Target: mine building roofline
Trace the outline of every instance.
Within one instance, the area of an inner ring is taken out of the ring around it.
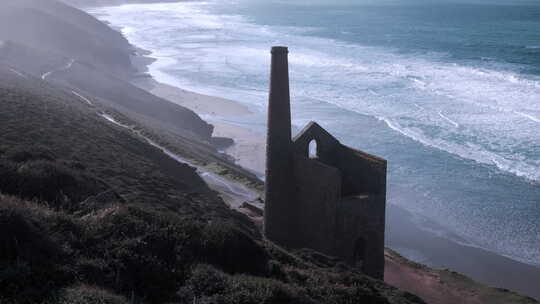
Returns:
[[[387,162],[385,159],[344,145],[315,121],[311,121],[292,139],[293,143],[308,142],[312,140],[317,140],[318,142],[323,139],[327,142],[333,142],[336,148],[347,149],[351,151],[358,156],[364,159],[378,163],[382,165],[386,166]]]
[[[387,161],[387,160],[383,158],[364,152],[344,145],[341,146],[352,151],[360,157],[363,158],[367,159],[371,161],[376,162],[382,165],[385,165],[386,167]]]
[[[293,138],[293,142],[294,142],[305,139],[306,140],[317,139],[313,137],[320,137],[315,135],[315,134],[319,133],[320,135],[325,137],[330,140],[336,142],[334,143],[339,144],[339,140],[338,140],[316,122],[315,121],[311,121]]]

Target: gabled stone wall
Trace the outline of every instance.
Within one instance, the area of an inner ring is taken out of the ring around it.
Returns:
[[[341,174],[336,168],[326,165],[316,160],[297,155],[294,159],[295,197],[298,229],[297,230],[298,240],[295,247],[300,248],[304,247],[327,253],[333,253],[335,248],[334,239],[334,232],[336,228],[336,218],[338,207],[337,203],[341,198]]]

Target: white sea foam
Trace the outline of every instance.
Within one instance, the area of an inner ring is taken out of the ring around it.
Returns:
[[[452,125],[457,128],[459,127],[459,124],[446,116],[446,115],[443,114],[442,111],[439,111],[438,113],[440,117],[447,121],[448,122]]]
[[[514,111],[514,113],[515,113],[526,118],[535,122],[540,123],[540,119],[536,117],[535,117],[532,115],[524,113],[518,111]]]

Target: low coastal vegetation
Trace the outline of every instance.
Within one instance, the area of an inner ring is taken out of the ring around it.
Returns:
[[[369,303],[389,303],[388,295],[398,296],[398,292],[329,260],[322,266],[319,257],[318,266],[264,242],[239,228],[234,221],[218,221],[207,223],[175,214],[158,212],[128,205],[112,204],[91,213],[75,215],[60,211],[55,211],[39,203],[24,201],[11,196],[1,195],[0,215],[2,232],[0,238],[3,248],[10,248],[0,256],[3,265],[0,277],[3,283],[0,292],[4,301],[15,303],[119,303],[136,302],[163,303],[172,301],[179,303],[284,303],[346,303],[362,299]],[[411,302],[420,302],[415,296],[407,295]]]
[[[192,167],[175,161],[128,130],[111,124],[96,113],[96,109],[81,102],[75,95],[33,79],[20,82],[18,76],[0,69],[0,240],[0,303],[354,303],[423,303],[419,298],[372,279],[334,259],[312,252],[288,252],[264,240],[256,226],[245,216],[229,208],[201,179]]]

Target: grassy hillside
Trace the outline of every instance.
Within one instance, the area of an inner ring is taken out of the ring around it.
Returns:
[[[374,281],[334,260],[311,252],[289,253],[263,240],[259,232],[246,217],[230,209],[204,183],[191,167],[178,163],[126,130],[119,128],[96,115],[96,110],[69,92],[47,84],[37,78],[23,78],[0,65],[0,208],[0,303],[343,303],[422,303],[417,297],[397,290],[379,281]]]

